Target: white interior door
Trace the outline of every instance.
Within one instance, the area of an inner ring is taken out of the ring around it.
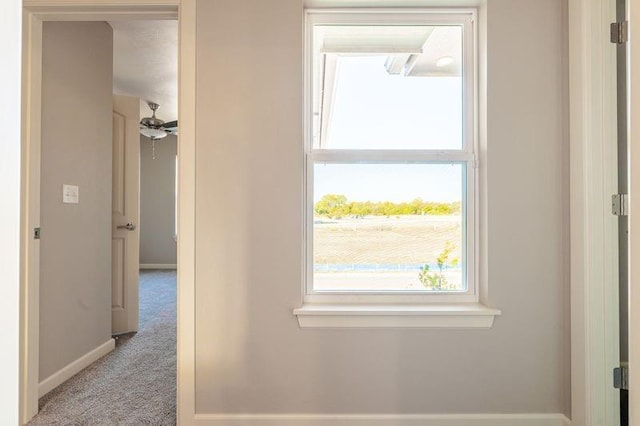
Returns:
[[[139,120],[140,99],[135,97],[114,95],[113,106],[113,175],[112,200],[112,335],[138,331],[138,291],[139,269],[139,232],[138,228],[139,210]]]

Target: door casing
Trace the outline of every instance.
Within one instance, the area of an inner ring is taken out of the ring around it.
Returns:
[[[619,365],[618,270],[618,253],[617,218],[611,214],[611,195],[617,192],[616,47],[610,41],[609,27],[616,17],[616,0],[568,0],[569,78],[569,115],[564,119],[569,121],[569,164],[570,235],[571,377],[571,424],[584,426],[615,425],[619,420],[619,393],[613,386],[613,368]]]
[[[640,31],[631,30],[630,34],[629,47],[627,51],[628,59],[627,81],[628,87],[628,113],[630,184],[629,190],[630,206],[629,226],[630,230],[629,247],[630,270],[629,283],[629,381],[629,413],[631,425],[637,424],[640,414],[640,375],[633,373],[640,370],[640,262],[636,260],[640,255],[640,225],[640,214],[636,213],[635,200],[640,200],[640,123],[638,119],[640,112],[640,85],[637,76],[640,71]],[[628,1],[627,15],[630,27],[635,29],[640,23],[640,4],[636,1]]]
[[[127,0],[24,0],[23,5],[22,122],[21,195],[21,213],[20,348],[20,422],[24,424],[38,412],[39,317],[39,242],[32,237],[33,229],[39,226],[40,216],[41,79],[42,71],[42,26],[44,21],[170,20],[179,20],[179,62],[178,66],[180,141],[178,148],[179,173],[178,178],[178,369],[178,422],[190,423],[195,416],[194,389],[194,371],[195,327],[193,316],[195,305],[195,255],[195,62],[196,0],[136,0],[134,4]]]

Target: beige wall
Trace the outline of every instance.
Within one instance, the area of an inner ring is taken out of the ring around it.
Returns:
[[[568,232],[568,127],[566,78],[567,72],[566,2],[557,0],[488,0],[488,117],[489,253],[489,291],[491,302],[503,308],[503,315],[495,331],[504,339],[497,346],[512,359],[503,361],[506,369],[490,388],[503,387],[498,393],[511,391],[530,399],[518,403],[532,412],[535,406],[548,411],[561,411],[570,415],[568,392],[570,387],[568,271],[569,267]],[[518,384],[509,386],[506,372]]]
[[[112,68],[112,29],[107,23],[93,22],[45,22],[43,30],[41,223],[42,231],[40,277],[40,381],[107,341],[111,334],[111,196]],[[62,184],[79,185],[79,204],[62,204]]]
[[[568,370],[566,339],[566,248],[566,173],[566,92],[561,85],[566,74],[563,0],[488,0],[487,5],[487,145],[485,169],[488,181],[486,204],[488,212],[485,256],[489,303],[504,310],[492,329],[479,331],[429,330],[301,330],[290,310],[301,304],[302,255],[302,2],[298,0],[222,0],[198,1],[197,63],[196,302],[196,404],[198,413],[384,413],[567,412]],[[220,209],[221,200],[238,208]]]
[[[169,136],[156,142],[156,160],[153,159],[151,140],[141,135],[140,140],[140,264],[167,264],[172,265],[177,263],[176,242],[174,238],[175,232],[175,161],[177,149],[177,136]]]

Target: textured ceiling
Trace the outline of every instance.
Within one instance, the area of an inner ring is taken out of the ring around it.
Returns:
[[[161,108],[157,112],[157,117],[166,121],[177,120],[177,79],[178,21],[110,21],[114,35],[114,93],[135,96],[144,101],[151,101],[159,104]],[[141,108],[141,117],[151,116],[151,111],[144,104]]]

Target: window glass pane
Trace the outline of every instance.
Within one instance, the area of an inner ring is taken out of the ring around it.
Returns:
[[[462,34],[462,26],[315,26],[314,31],[314,80],[313,121],[314,149],[461,149],[463,145]]]
[[[402,291],[421,292],[466,290],[464,275],[465,267],[462,212],[464,164],[315,164],[314,171],[313,287],[315,291]]]

